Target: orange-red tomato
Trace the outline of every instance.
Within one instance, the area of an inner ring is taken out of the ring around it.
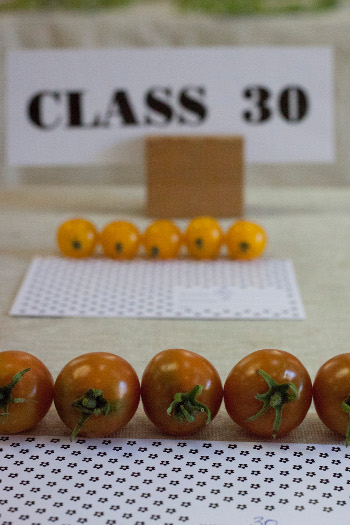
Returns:
[[[222,402],[223,390],[221,381],[217,371],[209,361],[199,354],[183,349],[169,349],[161,352],[154,356],[144,371],[141,383],[141,397],[145,413],[152,422],[165,433],[179,436],[193,434],[202,428],[216,416]]]
[[[98,233],[94,225],[88,220],[80,218],[74,218],[62,223],[58,229],[57,234],[57,242],[60,252],[67,257],[78,258],[88,257],[93,255],[98,241]]]
[[[274,349],[263,349],[251,353],[238,362],[233,368],[227,378],[224,387],[224,398],[226,409],[230,417],[239,425],[257,435],[268,437],[282,437],[298,426],[306,416],[312,400],[312,385],[310,377],[306,369],[296,357],[285,351]]]
[[[350,444],[350,353],[344,353],[331,358],[321,366],[316,375],[313,386],[313,397],[316,410],[319,417],[324,424],[331,430],[346,437],[346,444]]]
[[[53,379],[47,367],[36,357],[26,352],[14,350],[0,352],[0,433],[7,434],[13,434],[27,430],[34,427],[41,421],[48,411],[52,403],[53,397]]]
[[[259,225],[250,221],[240,220],[233,224],[226,233],[225,239],[225,243],[227,247],[229,257],[233,259],[245,259],[247,260],[259,257],[264,251],[267,241],[267,236],[265,230]]]
[[[115,259],[132,259],[137,253],[140,242],[140,235],[136,226],[130,222],[124,221],[114,221],[105,226],[100,235],[100,240],[105,256]]]
[[[185,233],[185,243],[190,256],[197,259],[215,259],[219,254],[223,240],[223,232],[218,222],[213,217],[196,217],[190,221]]]
[[[160,220],[155,221],[147,227],[143,235],[142,240],[145,250],[147,256],[156,259],[164,259],[175,258],[178,254],[180,250],[182,241],[182,237],[180,229],[170,220]]]
[[[121,357],[111,353],[103,352],[91,352],[75,358],[65,365],[57,377],[54,388],[54,402],[59,416],[68,428],[73,430],[71,438],[77,435],[102,437],[113,433],[125,426],[131,419],[135,413],[139,403],[140,395],[140,384],[136,373],[132,366]]]

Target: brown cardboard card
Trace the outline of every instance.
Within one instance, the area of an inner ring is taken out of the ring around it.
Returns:
[[[184,136],[150,136],[146,138],[147,213],[148,217],[193,217],[201,215],[207,215],[222,217],[242,216],[244,211],[244,155],[243,150],[244,142],[242,136],[212,136],[188,135]]]

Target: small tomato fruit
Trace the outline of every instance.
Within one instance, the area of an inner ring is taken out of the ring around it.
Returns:
[[[224,400],[227,411],[232,420],[240,426],[256,435],[275,438],[285,435],[298,426],[306,416],[312,400],[312,384],[309,374],[301,362],[293,355],[285,351],[274,349],[262,349],[254,352],[246,356],[235,365],[227,377],[224,387]]]
[[[190,221],[185,233],[185,243],[190,256],[197,259],[214,259],[218,257],[223,241],[223,232],[218,222],[213,217],[196,217]]]
[[[347,447],[350,442],[350,353],[344,353],[331,358],[321,366],[316,375],[313,386],[313,399],[317,414],[323,423],[331,430],[341,435],[345,436]]]
[[[186,349],[169,349],[161,352],[154,356],[145,369],[143,375],[141,383],[141,397],[146,415],[159,429],[166,433],[179,436],[192,434],[204,427],[215,417],[221,405],[223,394],[222,384],[218,373],[212,364],[202,356]]]
[[[73,258],[83,258],[93,256],[98,240],[98,233],[94,225],[88,220],[80,218],[75,218],[64,222],[59,227],[57,231],[57,242],[60,252],[65,256]]]
[[[54,402],[59,416],[65,425],[72,430],[71,440],[77,435],[101,437],[111,434],[125,426],[135,414],[140,398],[140,384],[136,373],[132,366],[123,358],[111,353],[103,352],[91,352],[75,358],[65,365],[57,377],[54,387]]]
[[[100,241],[105,255],[110,258],[122,260],[130,259],[134,258],[138,250],[140,242],[140,235],[136,226],[130,222],[124,221],[114,221],[105,226],[100,235]]]
[[[145,250],[147,256],[156,259],[166,259],[175,258],[178,254],[180,250],[182,241],[182,235],[180,230],[173,221],[160,219],[155,221],[147,227],[143,235],[142,240]]]
[[[17,350],[0,351],[0,433],[7,434],[13,434],[33,428],[42,420],[50,408],[53,398],[53,379],[51,374],[45,365],[36,357],[29,353]]]
[[[240,220],[235,223],[230,227],[225,236],[225,241],[227,248],[229,257],[233,259],[250,260],[259,257],[263,252],[266,246],[267,240],[267,236],[265,230],[259,225],[250,221]]]

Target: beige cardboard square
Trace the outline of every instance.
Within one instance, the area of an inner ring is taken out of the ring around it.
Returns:
[[[243,215],[244,209],[244,141],[242,136],[212,136],[188,135],[184,136],[146,136],[146,159],[147,199],[146,212],[149,217],[169,218],[192,217],[203,215],[208,215],[216,217],[238,217]]]

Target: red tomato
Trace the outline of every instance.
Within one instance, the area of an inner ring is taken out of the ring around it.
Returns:
[[[350,444],[350,353],[343,353],[330,359],[320,367],[316,375],[313,387],[313,397],[316,410],[318,415],[323,423],[331,430],[346,437],[346,445]]]
[[[161,352],[154,356],[145,369],[141,383],[141,396],[145,412],[149,419],[159,428],[166,433],[181,436],[195,433],[202,428],[215,417],[221,405],[223,393],[222,384],[217,371],[209,361],[200,355],[184,349],[169,349]]]
[[[49,371],[46,367],[39,359],[32,355],[22,351],[13,350],[0,352],[0,433],[7,434],[13,434],[27,430],[35,426],[41,421],[48,411],[52,403],[53,397],[53,379]]]
[[[306,416],[312,400],[312,385],[310,377],[306,369],[296,357],[285,351],[273,349],[262,349],[254,352],[245,357],[234,366],[227,378],[224,388],[224,399],[226,408],[229,415],[237,424],[257,435],[277,437],[283,436],[298,426]]]
[[[140,386],[138,378],[134,369],[126,360],[114,354],[105,352],[95,352],[82,355],[70,361],[61,371],[56,380],[54,388],[54,401],[59,417],[72,431],[71,439],[78,435],[102,437],[113,433],[125,426],[131,419],[135,413],[139,403],[140,395]]]

